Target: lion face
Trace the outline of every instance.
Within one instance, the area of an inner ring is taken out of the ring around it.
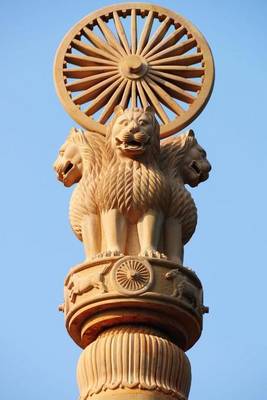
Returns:
[[[112,148],[116,151],[119,156],[125,157],[136,158],[147,152],[149,148],[153,143],[157,134],[155,131],[156,120],[154,114],[151,109],[129,109],[120,113],[115,122],[112,128],[111,135],[111,142]]]
[[[184,157],[182,162],[181,169],[181,173],[184,183],[188,184],[192,187],[194,187],[208,179],[210,170],[211,170],[211,165],[207,159],[206,151],[198,144],[196,140],[194,140],[194,144],[189,148]]]
[[[81,178],[83,169],[81,153],[78,145],[74,143],[66,143],[59,149],[59,154],[54,164],[54,168],[57,174],[57,179],[63,182],[64,186],[68,187],[78,182]]]

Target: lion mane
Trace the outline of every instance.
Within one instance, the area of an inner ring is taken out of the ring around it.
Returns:
[[[197,209],[194,201],[189,191],[185,187],[180,174],[183,159],[186,154],[196,143],[194,132],[191,130],[175,138],[164,140],[161,145],[161,167],[166,177],[168,177],[170,188],[170,200],[166,209],[165,213],[167,217],[173,217],[178,219],[182,226],[182,240],[184,244],[188,242],[192,236],[196,228],[197,222]]]
[[[98,212],[95,195],[98,178],[102,167],[103,157],[104,137],[96,133],[73,129],[66,141],[72,142],[78,145],[81,152],[83,163],[83,175],[77,186],[74,190],[71,197],[69,209],[69,217],[71,226],[73,231],[79,240],[82,240],[82,235],[81,231],[82,221],[85,216],[89,214],[97,214]]]
[[[160,144],[159,125],[151,109],[143,111],[149,119],[153,127],[153,134],[148,145],[145,155],[142,159],[126,157],[123,159],[119,157],[116,151],[112,147],[111,143],[113,128],[118,118],[122,113],[118,113],[108,127],[106,139],[106,159],[105,161],[106,165],[103,169],[99,180],[98,203],[101,211],[104,212],[113,209],[119,209],[122,214],[124,214],[131,223],[136,223],[148,209],[162,210],[164,201],[166,201],[167,185],[162,172],[159,166]],[[137,109],[133,110],[137,112],[141,110]]]

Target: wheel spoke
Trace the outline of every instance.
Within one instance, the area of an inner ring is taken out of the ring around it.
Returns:
[[[166,57],[177,56],[179,56],[194,48],[197,44],[196,40],[192,38],[190,39],[185,41],[177,45],[174,45],[166,49],[165,49],[158,53],[146,59],[150,62],[154,60]]]
[[[111,85],[110,85],[95,98],[85,112],[86,115],[91,115],[98,111],[100,108],[104,106],[107,100],[112,93],[119,85],[123,79],[124,78],[119,78]]]
[[[180,115],[184,113],[184,110],[174,101],[170,95],[155,82],[150,79],[151,78],[146,77],[145,79],[146,81],[149,85],[160,98],[162,103],[167,107],[178,115]]]
[[[72,64],[82,66],[92,66],[102,64],[108,65],[113,64],[115,65],[115,63],[114,63],[109,60],[97,58],[98,57],[81,56],[75,55],[77,54],[66,53],[65,57],[65,61]]]
[[[161,71],[153,70],[153,75],[156,75],[164,79],[168,80],[173,81],[179,86],[183,89],[195,92],[199,91],[201,88],[201,84],[198,83],[188,79],[186,79],[176,75],[162,72]]]
[[[201,67],[197,68],[198,67],[176,66],[154,66],[156,67],[151,66],[150,68],[152,71],[156,70],[167,71],[173,73],[171,74],[176,74],[185,77],[191,78],[200,77],[204,75],[205,73],[205,68]]]
[[[89,56],[95,57],[96,56],[104,57],[106,59],[111,60],[110,63],[111,64],[117,64],[118,60],[116,57],[107,52],[103,50],[86,44],[79,40],[74,39],[71,44],[76,49]],[[113,59],[113,63],[112,61]]]
[[[137,98],[136,85],[136,81],[133,80],[132,82],[131,89],[131,104],[132,108],[136,108],[137,106]]]
[[[125,86],[127,81],[124,79],[117,88],[110,99],[109,100],[104,108],[104,109],[99,119],[99,122],[104,124],[112,114],[116,105],[119,103],[121,93],[123,90]]]
[[[108,43],[114,48],[123,56],[127,55],[125,51],[117,41],[112,32],[108,27],[101,17],[97,18],[97,22],[100,28]]]
[[[146,57],[149,57],[157,52],[158,52],[171,46],[178,42],[186,33],[186,28],[182,26],[181,26],[161,41],[146,54]]]
[[[144,92],[143,88],[140,82],[141,81],[137,81],[137,88],[138,92],[142,105],[143,109],[144,108],[148,105],[147,99]]]
[[[131,50],[132,54],[135,54],[137,46],[137,27],[136,14],[136,10],[134,9],[132,9],[131,14]]]
[[[125,50],[127,54],[130,54],[130,50],[126,34],[125,35],[125,31],[118,14],[115,10],[113,13],[113,17],[115,25],[119,39]]]
[[[214,69],[212,55],[204,37],[191,23],[182,17],[160,6],[143,3],[130,3],[123,6],[119,4],[104,8],[84,18],[67,34],[60,47],[55,62],[54,74],[58,95],[71,116],[88,131],[93,130],[105,134],[105,125],[113,118],[115,106],[119,104],[124,109],[136,107],[146,108],[149,104],[155,109],[156,117],[161,125],[161,139],[177,132],[197,117],[207,103],[213,87]]]
[[[149,40],[148,42],[141,53],[142,56],[146,55],[146,54],[149,50],[160,42],[166,33],[170,26],[172,21],[171,20],[168,16],[164,20],[153,35]]]
[[[128,105],[130,96],[131,88],[131,81],[128,80],[123,94],[122,99],[121,98],[120,104],[123,109],[126,109]]]
[[[151,30],[154,18],[154,13],[151,9],[151,11],[149,11],[148,16],[147,16],[143,30],[141,34],[137,49],[136,54],[140,54],[147,43]]]
[[[77,81],[66,84],[66,88],[67,90],[72,92],[84,90],[99,82],[100,82],[107,78],[116,74],[116,71],[111,71],[107,72],[98,74],[92,76],[77,80]]]
[[[184,65],[188,66],[196,64],[202,61],[203,59],[203,55],[202,53],[198,53],[192,55],[192,54],[184,56],[177,56],[165,58],[157,60],[150,62],[150,65],[160,65],[165,64],[172,65],[170,64],[180,65]]]
[[[79,78],[77,79],[84,78],[90,76],[91,76],[100,72],[111,71],[116,71],[118,67],[100,66],[88,66],[90,67],[72,68],[65,68],[63,69],[63,73],[64,77],[71,78]]]
[[[141,83],[144,90],[148,97],[150,102],[154,108],[155,110],[155,111],[163,123],[168,123],[169,121],[169,119],[158,100],[158,99],[147,83],[146,80],[142,80]]]
[[[164,86],[166,91],[173,97],[186,103],[191,104],[195,101],[195,97],[194,97],[180,88],[173,84],[150,73],[150,74],[147,75],[153,80],[157,82],[162,86]]]
[[[89,28],[85,27],[83,29],[84,36],[97,47],[101,49],[106,50],[107,52],[112,54],[117,59],[119,59],[121,56],[119,52],[112,47],[108,45],[109,44],[105,42],[94,33]]]
[[[93,100],[95,96],[96,96],[107,86],[115,80],[116,80],[121,76],[118,74],[115,75],[97,84],[86,90],[81,94],[80,95],[73,98],[73,102],[77,105],[80,105],[85,103],[90,100]]]

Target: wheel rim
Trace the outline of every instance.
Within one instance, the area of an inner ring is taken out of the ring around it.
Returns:
[[[162,7],[140,3],[129,3],[107,7],[87,16],[74,26],[65,37],[58,49],[55,60],[54,75],[57,93],[64,107],[73,119],[86,129],[105,134],[106,124],[112,116],[115,108],[119,104],[125,109],[129,107],[144,107],[149,104],[154,108],[159,121],[161,138],[169,136],[181,130],[196,118],[207,104],[212,91],[214,79],[214,68],[212,54],[206,41],[200,32],[188,21],[179,15]]]

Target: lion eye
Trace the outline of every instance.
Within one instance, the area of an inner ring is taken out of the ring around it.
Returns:
[[[197,149],[203,158],[206,158],[207,157],[207,153],[206,152],[203,148],[200,147]]]
[[[147,121],[143,120],[139,120],[139,124],[142,126],[143,126],[147,125]]]
[[[120,120],[120,125],[124,126],[124,127],[128,126],[129,122],[128,120],[122,120],[121,122]]]

